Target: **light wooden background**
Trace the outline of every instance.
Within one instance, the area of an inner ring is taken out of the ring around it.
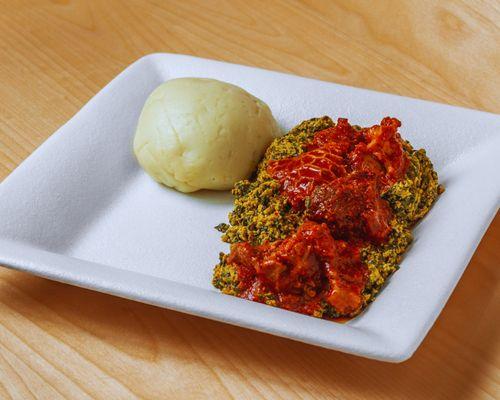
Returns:
[[[153,52],[179,52],[273,69],[337,82],[500,113],[500,3],[494,0],[416,1],[181,1],[22,1],[0,0],[0,175],[2,179],[122,69],[142,55]],[[500,219],[496,217],[439,320],[412,359],[397,366],[338,353],[37,278],[17,272],[0,269],[0,398],[26,399],[233,398],[304,399],[487,399],[500,398],[500,322],[499,257]]]

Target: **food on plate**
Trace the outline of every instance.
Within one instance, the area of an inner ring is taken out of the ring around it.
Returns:
[[[201,189],[225,190],[232,188],[235,182],[249,177],[271,141],[279,135],[279,129],[268,106],[262,101],[237,86],[212,79],[192,78],[180,78],[167,81],[154,90],[147,100],[140,116],[133,144],[134,152],[139,163],[146,172],[158,182],[183,192],[191,192]]]
[[[229,215],[229,224],[222,223],[216,228],[223,233],[222,239],[231,244],[229,254],[221,254],[213,275],[213,285],[224,293],[322,318],[354,317],[375,298],[390,275],[398,269],[401,257],[412,241],[412,228],[428,211],[442,190],[432,164],[424,150],[416,150],[400,136],[398,129],[401,124],[397,119],[386,117],[377,125],[365,128],[351,125],[347,119],[339,118],[336,124],[328,116],[304,121],[285,135],[272,142],[251,179],[237,182],[233,189],[235,207]]]

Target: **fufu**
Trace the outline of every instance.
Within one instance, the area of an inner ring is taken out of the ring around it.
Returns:
[[[271,141],[279,135],[279,129],[268,106],[263,102],[238,86],[212,79],[192,78],[180,78],[167,81],[153,91],[146,101],[138,122],[133,144],[134,153],[141,167],[156,181],[183,192],[191,192],[201,189],[225,190],[232,188],[235,182],[249,177]]]

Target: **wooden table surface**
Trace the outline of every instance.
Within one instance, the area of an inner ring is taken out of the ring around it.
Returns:
[[[0,175],[2,179],[122,69],[141,56],[153,52],[177,52],[262,67],[363,87],[500,113],[500,3],[496,1],[292,1],[136,1],[0,0]],[[500,321],[499,258],[500,218],[495,218],[441,316],[413,358],[401,365],[382,363],[319,348],[50,281],[18,272],[0,269],[0,398],[26,399],[239,398],[296,399],[442,399],[500,398]]]

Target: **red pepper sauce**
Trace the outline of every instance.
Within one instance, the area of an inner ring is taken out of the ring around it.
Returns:
[[[305,211],[306,220],[297,231],[285,239],[256,246],[245,243],[239,243],[232,246],[227,262],[238,267],[240,297],[263,302],[271,294],[277,306],[305,314],[314,315],[327,304],[333,307],[337,314],[344,315],[355,314],[363,305],[362,293],[368,278],[368,268],[360,259],[360,250],[370,243],[377,245],[384,243],[388,238],[392,213],[389,204],[381,197],[382,193],[405,175],[409,161],[403,150],[401,138],[397,130],[401,123],[397,119],[385,117],[379,125],[359,130],[354,129],[346,119],[339,119],[336,126],[316,133],[312,142],[303,153],[298,156],[269,162],[267,170],[270,175],[280,183],[282,193],[294,209]]]

